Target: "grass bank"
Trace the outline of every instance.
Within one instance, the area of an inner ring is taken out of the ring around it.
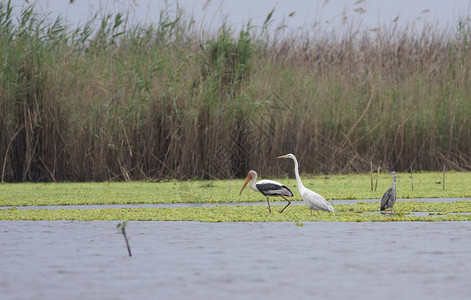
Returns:
[[[198,25],[180,15],[163,11],[153,25],[130,24],[123,14],[111,15],[104,13],[97,28],[92,27],[93,19],[80,28],[69,28],[60,19],[49,20],[34,13],[34,6],[26,7],[16,21],[9,1],[0,3],[0,167],[1,182],[42,181],[122,181],[154,179],[223,179],[244,177],[250,168],[280,178],[293,168],[273,163],[273,158],[290,152],[296,154],[305,173],[348,173],[369,171],[370,162],[384,170],[471,170],[471,87],[470,83],[471,47],[471,28],[469,20],[460,20],[451,34],[434,30],[433,26],[418,28],[390,26],[371,30],[349,24],[337,34],[314,28],[300,34],[279,38],[268,35],[272,14],[261,24],[249,24],[235,32],[228,23],[215,32],[201,32]]]
[[[158,182],[109,182],[87,183],[6,183],[0,184],[0,206],[76,205],[115,204],[172,203],[228,203],[265,201],[264,196],[249,189],[244,190],[243,195],[238,195],[244,180],[203,180],[183,181],[171,180]],[[471,172],[447,172],[445,179],[445,190],[443,190],[443,174],[435,172],[413,173],[413,190],[409,173],[398,173],[397,178],[397,196],[402,199],[413,198],[448,198],[471,197],[471,190],[469,186],[471,179]],[[303,182],[305,186],[317,192],[329,200],[358,199],[380,199],[385,191],[392,185],[392,175],[381,173],[379,179],[376,191],[371,191],[370,175],[360,174],[353,175],[303,176]],[[292,178],[280,178],[276,180],[291,188],[294,194],[293,200],[302,200],[297,190],[296,181]],[[278,197],[270,201],[279,201]],[[374,184],[377,179],[374,175]]]

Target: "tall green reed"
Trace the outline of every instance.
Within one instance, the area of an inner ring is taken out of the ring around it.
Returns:
[[[394,27],[364,30],[350,26],[341,33],[316,31],[283,36],[270,36],[273,10],[260,28],[249,23],[238,32],[226,23],[216,32],[199,31],[181,15],[173,15],[164,9],[154,25],[131,25],[125,14],[96,16],[82,27],[72,29],[64,25],[60,18],[53,21],[37,16],[32,7],[24,9],[17,23],[13,18],[10,2],[0,5],[0,78],[0,166],[2,181],[119,180],[178,178],[228,178],[244,176],[249,169],[256,169],[263,176],[277,176],[293,171],[280,166],[275,156],[291,151],[301,160],[301,172],[368,172],[371,161],[385,170],[441,170],[444,164],[449,169],[470,170],[471,125],[468,117],[471,111],[469,79],[469,25],[467,20],[460,21],[452,38],[427,26],[422,32]]]

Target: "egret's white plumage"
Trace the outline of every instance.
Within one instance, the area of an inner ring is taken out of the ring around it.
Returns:
[[[300,178],[299,173],[298,163],[296,157],[292,154],[285,155],[277,157],[279,158],[289,158],[293,160],[295,165],[294,169],[298,188],[298,190],[303,200],[306,205],[311,211],[312,216],[312,210],[316,210],[320,215],[319,210],[330,212],[335,212],[334,208],[329,204],[325,198],[313,191],[305,188]]]
[[[279,212],[281,213],[292,203],[287,199],[283,196],[292,197],[293,195],[292,191],[289,188],[278,182],[270,180],[261,180],[256,183],[255,182],[257,178],[257,173],[253,170],[249,171],[246,179],[240,191],[239,196],[250,181],[249,187],[253,190],[261,193],[266,197],[268,205],[269,211],[271,213],[269,198],[271,196],[280,196],[289,203]]]

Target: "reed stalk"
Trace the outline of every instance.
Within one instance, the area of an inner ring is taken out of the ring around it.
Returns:
[[[330,173],[369,172],[368,163],[374,161],[385,170],[407,171],[413,164],[416,170],[471,170],[471,141],[470,28],[469,20],[459,21],[453,35],[438,31],[432,26],[400,29],[394,26],[371,30],[352,27],[336,33],[315,29],[294,35],[270,35],[271,12],[261,28],[248,24],[237,32],[228,23],[215,32],[202,31],[181,15],[172,16],[164,9],[154,25],[131,25],[124,14],[102,17],[96,29],[92,19],[80,28],[69,28],[59,19],[52,21],[34,14],[34,7],[24,8],[17,22],[13,18],[11,3],[0,3],[0,166],[2,181],[83,181],[212,178],[236,178],[244,176],[249,169],[255,169],[266,177],[292,173],[291,169],[281,170],[275,159],[278,155],[293,152],[302,163],[301,171],[307,173]]]

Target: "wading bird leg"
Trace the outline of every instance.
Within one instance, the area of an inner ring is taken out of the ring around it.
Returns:
[[[317,214],[320,215],[319,210],[316,208],[313,209],[317,209],[315,210],[319,213]],[[313,215],[312,211],[313,211],[312,207],[310,210],[311,210],[311,217]]]
[[[268,207],[269,209],[269,213],[271,213],[271,209],[268,195],[266,198],[267,198]]]
[[[280,211],[278,212],[281,213],[292,203],[289,201],[289,200],[282,196],[280,196],[288,202],[288,204]]]

